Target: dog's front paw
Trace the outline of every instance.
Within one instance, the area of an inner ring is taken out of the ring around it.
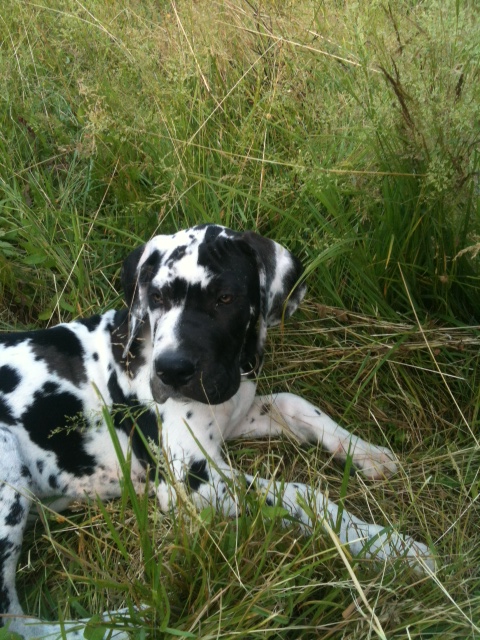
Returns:
[[[392,561],[399,560],[406,561],[414,570],[417,574],[424,575],[436,572],[436,563],[433,555],[429,547],[423,543],[417,541],[410,536],[406,535],[375,525],[366,525],[367,529],[365,539],[363,543],[366,547],[367,555],[382,561]]]
[[[352,460],[355,467],[359,468],[364,476],[370,479],[381,479],[393,475],[397,470],[397,459],[394,453],[387,448],[369,444],[360,440],[355,444],[355,448],[352,456]]]
[[[394,533],[389,540],[390,554],[393,558],[397,556],[405,559],[415,572],[422,575],[435,573],[436,569],[436,562],[429,547],[423,543],[416,541],[410,536]]]
[[[419,573],[435,573],[437,568],[435,559],[427,545],[416,541],[411,541],[407,554],[407,559],[410,565]]]

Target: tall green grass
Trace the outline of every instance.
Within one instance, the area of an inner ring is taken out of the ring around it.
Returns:
[[[122,304],[118,278],[121,261],[132,248],[154,234],[209,220],[241,229],[252,228],[286,244],[301,256],[308,270],[309,297],[296,319],[272,335],[262,389],[289,389],[307,396],[363,437],[395,448],[403,464],[397,477],[377,484],[346,476],[315,448],[301,449],[294,444],[242,442],[228,450],[234,464],[249,471],[320,482],[358,514],[390,522],[436,546],[440,569],[437,577],[417,581],[402,567],[384,572],[364,561],[353,564],[358,578],[387,638],[478,638],[480,598],[478,517],[479,359],[479,88],[480,26],[477,3],[472,1],[363,3],[276,0],[216,2],[133,0],[36,2],[4,1],[0,14],[0,328],[39,327]],[[151,604],[139,637],[352,638],[378,636],[358,599],[358,589],[329,538],[318,529],[310,539],[299,538],[294,528],[284,531],[276,518],[255,504],[234,523],[212,514],[195,515],[183,504],[174,520],[134,502],[127,491],[123,502],[90,506],[57,523],[46,513],[47,541],[40,524],[28,538],[36,553],[23,559],[19,576],[27,611],[47,617],[83,615],[126,604]]]

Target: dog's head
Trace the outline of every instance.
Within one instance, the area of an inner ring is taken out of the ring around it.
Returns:
[[[160,403],[171,397],[183,397],[206,403],[219,404],[231,398],[239,388],[241,376],[255,377],[260,369],[267,327],[279,323],[293,313],[303,298],[306,286],[297,283],[303,271],[300,261],[280,245],[252,232],[238,232],[216,225],[202,225],[170,235],[159,235],[134,251],[125,261],[122,272],[122,282],[129,311],[129,328],[125,356],[141,328],[148,321],[151,333],[152,351],[151,387],[154,399]]]

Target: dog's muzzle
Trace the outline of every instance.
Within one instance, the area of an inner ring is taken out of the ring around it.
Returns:
[[[231,363],[231,366],[216,366],[213,370],[184,350],[176,350],[172,349],[161,353],[155,358],[150,382],[152,394],[155,401],[160,404],[165,402],[169,399],[186,399],[211,404],[220,404],[230,399],[238,390],[240,383],[240,369],[238,363]]]
[[[155,373],[162,382],[164,384],[175,389],[178,389],[188,384],[193,377],[196,371],[196,364],[186,354],[175,351],[167,351],[160,355],[155,361]]]

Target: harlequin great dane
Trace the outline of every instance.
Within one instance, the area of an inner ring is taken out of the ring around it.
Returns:
[[[161,510],[168,510],[175,502],[177,491],[188,492],[197,508],[210,504],[233,516],[241,506],[234,486],[239,477],[224,460],[221,447],[226,440],[245,436],[262,437],[288,430],[301,442],[320,443],[341,461],[350,455],[355,466],[371,479],[395,473],[395,458],[388,449],[371,445],[341,428],[321,410],[291,393],[255,397],[255,385],[262,363],[267,327],[281,322],[296,309],[304,294],[301,263],[282,246],[251,232],[235,232],[217,225],[202,225],[171,235],[158,235],[136,250],[124,261],[122,280],[128,310],[112,311],[45,330],[4,335],[0,342],[0,615],[0,623],[26,637],[83,638],[84,623],[44,623],[23,614],[15,588],[15,573],[31,498],[61,498],[58,504],[93,496],[107,499],[119,496],[121,472],[110,431],[101,411],[107,406],[111,412],[115,433],[125,454],[131,455],[131,480],[141,493],[152,471],[155,477],[154,488]],[[304,484],[276,482],[246,475],[240,479],[248,491],[256,491],[267,504],[279,503],[305,531],[313,527],[312,516],[335,530],[341,543],[349,546],[352,553],[373,556],[380,560],[402,555],[412,564],[432,566],[428,548],[410,537],[364,522],[331,502],[325,495]],[[164,452],[164,464],[160,466],[153,461],[149,441]]]

